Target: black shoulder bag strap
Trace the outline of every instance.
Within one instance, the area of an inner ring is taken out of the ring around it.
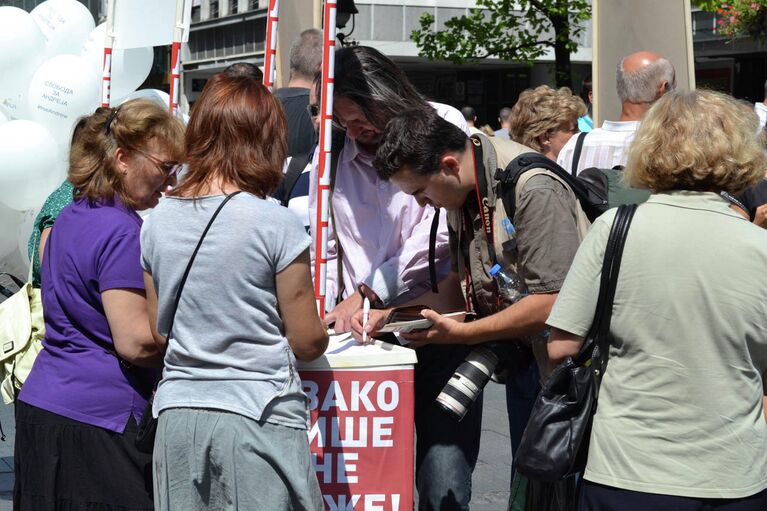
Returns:
[[[214,212],[208,223],[203,231],[186,267],[176,293],[171,312],[171,316],[165,347],[163,351],[167,350],[169,340],[171,336],[176,313],[184,286],[196,257],[204,239],[216,218],[226,203],[241,191],[236,191],[227,195]]]
[[[575,360],[578,365],[593,364],[597,375],[597,382],[599,382],[607,361],[610,341],[610,327],[614,300],[624,247],[630,225],[637,207],[636,203],[629,205],[623,205],[618,208],[607,242],[600,280],[600,287],[595,314],[595,318],[586,340]]]
[[[581,155],[586,135],[589,133],[587,132],[580,132],[578,136],[574,150],[571,167],[571,173],[573,177],[577,176],[577,170]]]

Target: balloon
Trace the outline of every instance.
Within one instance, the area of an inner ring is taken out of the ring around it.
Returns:
[[[0,202],[18,211],[24,211],[40,206],[46,198],[63,180],[66,168],[61,159],[56,141],[44,126],[34,122],[25,120],[14,120],[0,125]]]
[[[115,104],[121,104],[133,99],[148,99],[156,102],[165,108],[169,108],[170,99],[169,94],[163,91],[155,89],[142,89],[131,93],[124,97],[119,99]]]
[[[30,78],[44,59],[45,38],[30,14],[23,10],[15,7],[3,6],[0,10],[0,103],[7,108],[12,117],[18,118],[22,116],[24,102]]]
[[[121,50],[117,49],[113,50],[112,59],[111,89],[110,94],[112,99],[123,98],[135,90],[145,81],[149,74],[153,63],[154,53],[151,47]],[[103,56],[106,31],[106,24],[102,23],[92,31],[83,45],[80,55],[97,67],[96,68],[100,75],[103,70]]]
[[[169,94],[163,91],[155,89],[140,89],[122,98],[113,104],[117,104],[119,105],[131,100],[138,99],[148,99],[154,101],[165,108],[169,108],[170,97]],[[188,124],[189,116],[185,114],[181,113],[180,109],[176,111],[176,115],[185,125]]]
[[[30,264],[28,245],[29,240],[34,226],[34,222],[41,209],[41,205],[33,209],[23,212],[19,216],[19,220],[17,230],[18,249],[22,259],[26,265]]]
[[[65,54],[79,54],[83,43],[95,26],[93,16],[85,5],[75,0],[47,0],[33,9],[30,13],[45,38],[45,59],[58,55]]]
[[[77,55],[58,55],[46,61],[35,73],[29,85],[28,100],[28,118],[47,127],[59,144],[66,148],[70,144],[73,125],[79,117],[92,113],[100,104],[100,76],[86,60]]]
[[[16,247],[16,231],[20,221],[20,213],[1,204],[0,205],[0,261],[12,253]]]

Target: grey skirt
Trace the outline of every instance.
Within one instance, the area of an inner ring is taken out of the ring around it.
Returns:
[[[322,498],[311,460],[307,431],[254,420],[237,414],[208,409],[176,408],[160,412],[154,451],[154,502],[157,511],[232,510],[304,510],[319,511],[323,509]]]

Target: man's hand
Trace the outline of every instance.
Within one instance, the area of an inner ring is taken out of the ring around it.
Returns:
[[[368,320],[366,331],[367,331],[367,341],[363,344],[369,344],[373,342],[371,335],[378,331],[384,326],[386,319],[391,311],[391,309],[370,309]],[[353,336],[358,342],[362,343],[363,319],[363,311],[359,310],[353,315],[351,322],[351,329]]]
[[[421,311],[421,315],[432,322],[433,324],[429,329],[406,333],[401,334],[404,339],[410,341],[409,347],[417,348],[427,344],[468,344],[465,334],[471,323],[462,323],[451,318],[447,318],[432,310],[425,309]]]
[[[351,317],[359,310],[361,311],[363,299],[361,294],[355,293],[340,303],[329,313],[325,317],[325,321],[328,326],[334,323],[333,329],[337,334],[349,332],[351,329]]]
[[[754,218],[753,223],[759,227],[767,229],[767,204],[763,204],[756,209]]]

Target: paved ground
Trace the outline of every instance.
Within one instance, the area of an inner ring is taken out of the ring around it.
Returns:
[[[509,494],[510,465],[511,461],[504,388],[491,382],[486,389],[485,394],[482,435],[479,460],[473,478],[473,496],[471,510],[476,511],[505,511]],[[6,442],[0,442],[0,511],[12,511],[13,465],[13,445],[15,434],[13,418],[13,407],[0,404],[0,420],[6,435]]]
[[[13,473],[13,449],[15,434],[13,407],[4,405],[0,400],[0,422],[7,438],[4,442],[0,441],[0,511],[12,511],[13,507],[12,505]]]

